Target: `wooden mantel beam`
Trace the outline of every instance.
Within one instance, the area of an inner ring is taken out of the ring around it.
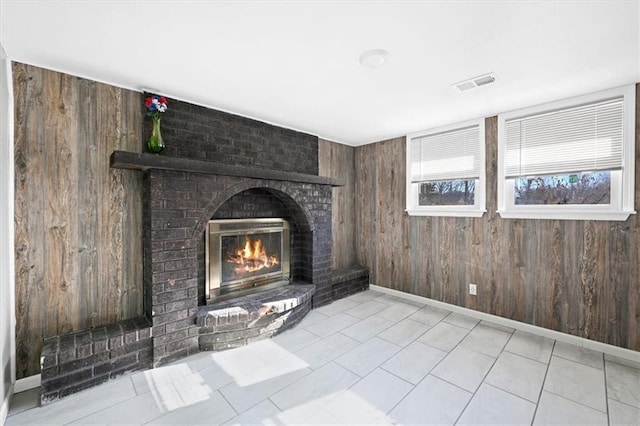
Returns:
[[[113,168],[137,170],[144,171],[154,169],[232,176],[271,180],[328,185],[337,187],[346,185],[341,179],[291,172],[289,172],[252,167],[228,165],[207,161],[166,156],[148,153],[144,153],[116,150],[111,155],[109,165]]]

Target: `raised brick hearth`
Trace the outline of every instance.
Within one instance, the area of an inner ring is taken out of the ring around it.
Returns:
[[[126,372],[148,368],[152,365],[152,349],[151,326],[146,318],[137,318],[93,329],[45,339],[41,356],[41,400],[43,404],[102,383]]]
[[[267,338],[294,326],[308,313],[311,308],[312,297],[315,291],[315,285],[298,284],[285,286],[240,297],[235,299],[200,307],[196,320],[199,330],[199,350],[211,350],[215,351],[243,346],[251,342]]]

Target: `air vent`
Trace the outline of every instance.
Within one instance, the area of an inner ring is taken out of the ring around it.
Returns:
[[[477,76],[467,80],[452,84],[452,86],[459,90],[461,92],[475,88],[493,83],[496,81],[496,76],[492,73],[483,75]]]

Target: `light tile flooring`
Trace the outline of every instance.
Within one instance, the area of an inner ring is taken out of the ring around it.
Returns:
[[[237,349],[216,353],[201,353],[164,367],[132,374],[40,408],[34,408],[37,390],[15,395],[6,425],[30,424],[355,424],[640,424],[640,366],[617,358],[412,302],[369,290],[312,311],[299,326],[274,338]]]

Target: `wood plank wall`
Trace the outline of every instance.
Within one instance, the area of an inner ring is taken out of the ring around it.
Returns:
[[[38,374],[42,338],[115,322],[142,315],[142,222],[141,173],[110,169],[109,156],[114,149],[140,150],[142,121],[141,94],[107,85],[15,62],[13,68],[15,107],[15,234],[16,252],[17,378]]]
[[[355,213],[354,209],[355,177],[354,148],[349,146],[320,139],[318,143],[318,149],[319,175],[322,176],[339,178],[345,180],[345,187],[333,187],[332,200],[332,266],[334,270],[356,265]]]
[[[405,213],[405,138],[400,138],[355,148],[355,201],[358,262],[370,268],[371,283],[473,309],[634,350],[640,350],[640,223],[638,215],[633,215],[625,222],[502,219],[497,213],[497,117],[486,119],[487,212],[482,218],[410,217]],[[635,210],[640,211],[640,103],[636,120],[636,149]],[[468,283],[478,283],[478,296],[469,296]],[[640,101],[640,85],[636,98]]]

